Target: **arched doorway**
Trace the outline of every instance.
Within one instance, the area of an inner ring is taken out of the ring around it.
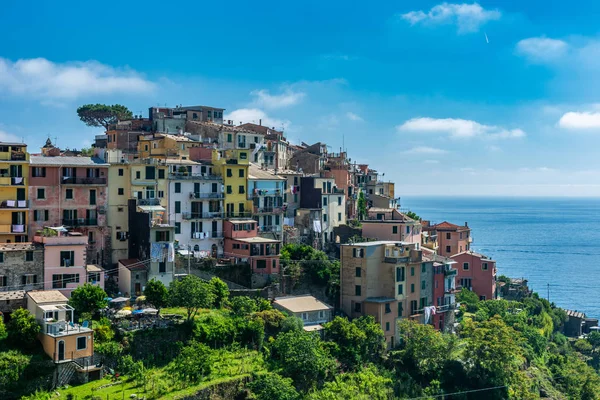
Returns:
[[[211,257],[213,258],[217,258],[217,250],[218,248],[216,244],[212,244],[211,251]]]
[[[65,359],[65,344],[63,340],[60,340],[58,343],[58,361],[61,361]]]

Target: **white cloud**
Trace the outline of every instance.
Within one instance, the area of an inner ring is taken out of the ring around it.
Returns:
[[[0,141],[3,142],[14,142],[18,143],[22,142],[22,138],[20,138],[13,134],[11,134],[2,130],[0,130]]]
[[[440,162],[439,160],[427,159],[429,160],[424,160],[424,163],[429,164],[439,164]]]
[[[94,61],[59,63],[55,63],[43,58],[27,59],[21,59],[14,62],[4,58],[0,58],[0,91],[21,96],[30,96],[47,101],[73,99],[88,95],[98,95],[118,93],[146,93],[151,92],[155,85],[136,72],[127,68],[119,69]]]
[[[442,3],[431,8],[427,13],[423,11],[412,11],[399,16],[413,25],[420,23],[435,24],[447,24],[452,23],[457,25],[459,33],[477,32],[481,26],[492,20],[498,20],[501,16],[501,12],[497,10],[486,10],[477,3],[469,4],[458,4]]]
[[[600,112],[566,112],[560,119],[558,124],[562,128],[576,130],[600,129]]]
[[[448,118],[442,119],[426,118],[413,118],[396,127],[399,132],[443,133],[448,135],[452,138],[462,139],[480,136],[485,136],[491,138],[516,138],[525,136],[525,132],[520,129],[515,129],[509,130],[501,127],[481,124],[475,121],[469,120]]]
[[[278,130],[287,130],[292,123],[288,120],[284,120],[273,118],[267,115],[263,110],[255,108],[241,108],[233,111],[225,115],[224,119],[228,120],[232,120],[234,124],[245,123],[254,123],[258,124],[260,122],[265,126],[272,127]]]
[[[534,37],[520,40],[516,45],[516,49],[519,54],[526,57],[530,62],[551,62],[562,58],[568,51],[569,47],[568,43],[562,40],[554,39],[543,37]]]
[[[363,122],[364,120],[363,118],[356,114],[351,112],[347,112],[346,115],[346,116],[349,120],[359,122]]]
[[[425,146],[417,146],[403,152],[406,154],[419,154],[424,155],[422,154],[435,155],[439,155],[448,153],[448,151],[442,149]]]
[[[263,107],[267,109],[275,109],[289,107],[300,103],[306,95],[304,92],[295,92],[291,89],[284,89],[284,92],[278,95],[271,95],[268,90],[262,89],[251,92],[251,95],[255,97],[253,104],[259,107]]]

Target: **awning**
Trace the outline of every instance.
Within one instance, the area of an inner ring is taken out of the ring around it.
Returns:
[[[68,228],[67,230],[64,226],[59,226],[61,227],[49,227],[47,228],[58,232],[68,232]]]
[[[125,302],[129,300],[129,298],[121,297],[117,297],[119,298],[115,298],[109,301],[112,303],[114,303]]]
[[[167,210],[163,207],[161,206],[137,206],[143,211],[163,211]]]
[[[322,325],[318,324],[314,325],[304,326],[303,329],[305,331],[310,332],[322,330],[324,329]]]

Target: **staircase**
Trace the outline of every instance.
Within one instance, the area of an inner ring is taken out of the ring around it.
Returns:
[[[56,370],[54,375],[53,384],[53,388],[59,387],[70,383],[74,376],[76,372],[82,366],[72,361],[67,362],[56,364]]]

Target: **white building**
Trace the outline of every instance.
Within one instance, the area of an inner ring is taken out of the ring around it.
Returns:
[[[285,209],[283,199],[286,183],[286,179],[276,175],[273,172],[266,169],[261,169],[258,165],[250,163],[248,178],[248,198],[253,201],[253,215],[258,224],[259,235],[279,240],[281,239]]]
[[[315,178],[315,188],[321,188],[322,200],[321,198],[322,212],[321,218],[322,230],[323,244],[336,241],[334,234],[334,228],[346,224],[346,198],[343,190],[336,187],[334,178]]]
[[[209,256],[216,257],[223,253],[223,208],[224,190],[221,177],[213,174],[213,165],[185,160],[169,163],[169,220],[175,223],[175,239],[179,249],[193,251],[195,256],[202,258]]]

